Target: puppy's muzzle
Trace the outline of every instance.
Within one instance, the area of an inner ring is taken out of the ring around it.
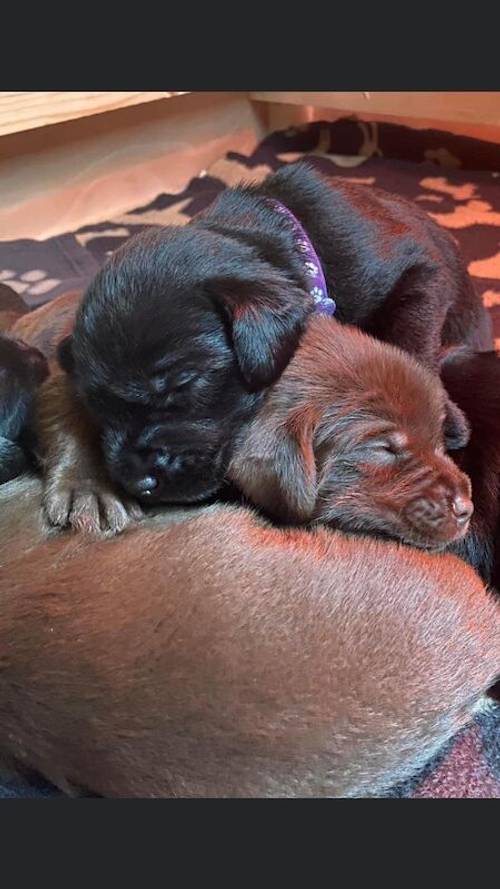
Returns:
[[[187,501],[204,498],[215,492],[219,479],[217,469],[219,462],[216,455],[212,455],[202,452],[177,452],[164,447],[140,449],[128,454],[120,469],[119,481],[128,493],[146,504],[160,502]]]
[[[171,453],[167,448],[159,447],[160,448],[145,449],[129,456],[129,467],[132,474],[128,485],[130,492],[137,496],[150,498],[159,494],[165,483],[174,481],[191,470],[195,469],[197,461],[195,455]]]
[[[421,496],[412,501],[405,510],[405,516],[417,533],[431,543],[446,544],[460,538],[466,533],[473,511],[473,505],[469,496],[464,493],[453,493],[443,487],[439,487],[430,489]]]

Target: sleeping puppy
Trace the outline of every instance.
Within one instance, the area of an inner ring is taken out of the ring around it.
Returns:
[[[241,430],[227,475],[251,502],[279,521],[298,523],[329,523],[348,531],[392,536],[419,547],[441,548],[465,536],[473,510],[469,480],[444,452],[465,445],[470,434],[465,416],[448,398],[438,378],[404,352],[326,317],[312,319],[296,353],[278,382],[271,389],[254,419]]]
[[[471,479],[474,511],[468,534],[453,547],[453,551],[470,563],[486,582],[500,591],[500,359],[494,352],[478,354],[466,348],[449,350],[443,358],[441,369],[441,377],[449,395],[460,407],[466,416],[471,427],[471,438],[464,449],[454,452],[453,457],[457,464]]]
[[[337,532],[273,529],[242,508],[217,506],[177,514],[171,509],[115,540],[93,542],[60,534],[44,542],[39,515],[40,482],[23,478],[0,490],[0,749],[3,755],[34,769],[66,791],[114,797],[375,797],[420,768],[471,718],[500,670],[500,611],[473,571],[451,556],[431,555],[386,541],[356,539]]]
[[[42,384],[35,400],[33,426],[36,430],[36,437],[32,445],[36,447],[36,462],[42,466],[45,480],[44,495],[45,516],[51,526],[62,526],[70,515],[72,528],[90,533],[118,533],[128,525],[131,519],[138,519],[141,514],[138,504],[117,493],[108,476],[101,453],[98,435],[88,415],[56,360],[57,349],[62,339],[71,332],[82,295],[80,291],[71,291],[16,319],[9,330],[9,337],[21,339],[31,347],[33,355],[44,355],[51,375]],[[26,464],[19,463],[22,472]]]
[[[49,363],[55,359],[56,349],[62,338],[73,329],[76,312],[81,298],[81,293],[71,292],[31,312],[9,312],[9,318],[5,317],[5,333],[0,334],[0,484],[26,471],[36,463],[37,438],[34,427],[35,397],[37,390],[49,374]],[[20,300],[12,290],[12,305],[18,307],[14,299]],[[2,289],[1,299],[11,308]]]
[[[31,465],[34,442],[32,424],[33,404],[36,390],[48,373],[47,363],[43,355],[36,349],[6,335],[0,333],[0,483],[4,483],[22,473]]]
[[[492,348],[488,316],[475,292],[454,240],[411,201],[339,179],[325,180],[305,164],[284,167],[260,185],[228,188],[189,225],[143,232],[114,253],[86,292],[73,336],[61,349],[61,359],[100,432],[109,475],[130,495],[149,501],[192,502],[203,500],[220,490],[235,434],[256,411],[265,390],[279,378],[295,350],[312,311],[331,312],[335,298],[339,322],[353,324],[390,343],[395,343],[434,368],[441,345],[487,339],[486,348]]]

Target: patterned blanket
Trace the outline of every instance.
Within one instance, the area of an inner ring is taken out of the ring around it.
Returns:
[[[260,180],[280,166],[306,155],[321,171],[399,193],[419,203],[440,224],[449,229],[459,242],[477,289],[491,314],[497,345],[500,350],[500,146],[433,130],[417,131],[390,124],[363,123],[348,119],[330,123],[321,122],[273,134],[264,140],[250,157],[230,152],[190,182],[181,194],[161,194],[151,203],[115,218],[41,242],[29,240],[0,242],[0,329],[13,315],[26,312],[68,290],[84,288],[108,255],[132,235],[150,225],[184,224],[211,201],[223,188],[243,180]],[[387,794],[391,798],[500,798],[500,703],[461,733],[422,772]],[[0,784],[0,797],[51,797],[59,793],[30,775]]]

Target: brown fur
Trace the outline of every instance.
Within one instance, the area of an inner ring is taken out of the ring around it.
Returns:
[[[57,348],[61,340],[71,332],[82,293],[72,290],[18,319],[9,332],[30,345],[39,349],[49,360],[52,373],[40,390],[37,399],[36,426],[38,454],[43,470],[45,482],[43,500],[46,520],[50,526],[63,527],[69,524],[76,530],[94,534],[113,534],[122,531],[132,519],[140,518],[141,511],[138,505],[116,494],[105,469],[95,428],[76,395],[69,377],[61,371],[55,359]]]
[[[0,281],[0,332],[7,331],[24,313],[28,311],[27,307],[20,296],[11,287]]]
[[[42,385],[38,399],[36,423],[40,459],[44,475],[43,505],[47,522],[53,527],[64,527],[69,524],[73,529],[91,534],[114,534],[124,530],[131,520],[140,518],[142,513],[137,503],[117,494],[109,478],[103,461],[96,431],[75,393],[70,379],[63,372],[56,372]]]
[[[110,541],[89,542],[86,538],[61,535],[44,542],[39,509],[40,485],[37,481],[19,480],[0,489],[0,744],[4,754],[38,770],[62,788],[81,787],[93,793],[118,797],[291,797],[376,795],[413,772],[468,720],[500,668],[500,625],[498,608],[473,572],[452,556],[430,555],[388,542],[350,538],[338,532],[272,529],[241,508],[218,506],[148,518],[144,525]]]
[[[17,319],[11,329],[12,334],[18,337],[27,343],[39,349],[46,358],[51,359],[55,357],[57,346],[63,338],[70,334],[73,328],[76,315],[82,296],[82,291],[70,291],[26,314]]]
[[[449,401],[439,380],[404,352],[327,318],[312,318],[293,360],[270,392],[255,419],[242,430],[229,470],[229,477],[251,501],[279,520],[298,522],[328,522],[346,530],[389,535],[421,547],[440,548],[464,536],[472,510],[469,480],[444,453],[444,447],[467,441],[468,427],[462,413]]]

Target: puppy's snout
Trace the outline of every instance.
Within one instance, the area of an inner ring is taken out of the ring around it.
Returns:
[[[412,526],[422,538],[428,541],[428,545],[440,545],[448,543],[462,536],[466,531],[473,512],[473,503],[463,484],[462,491],[458,493],[451,485],[443,483],[431,485],[427,490],[409,504],[406,515]]]
[[[466,524],[471,517],[474,509],[472,501],[468,498],[462,496],[458,496],[453,500],[452,509],[458,523],[462,525]]]
[[[141,433],[140,439],[124,432],[107,437],[114,447],[109,447],[107,465],[112,479],[131,496],[151,505],[162,502],[197,502],[212,496],[223,482],[225,468],[224,449],[216,446],[211,442],[195,440],[192,430],[188,430],[181,440],[179,435],[174,435],[174,430],[165,430],[165,434],[158,434],[154,439]],[[103,439],[104,448],[107,442]],[[170,431],[170,439],[166,438]]]
[[[164,447],[138,449],[127,457],[127,465],[122,472],[122,485],[134,496],[140,499],[150,500],[160,498],[181,480],[188,471],[193,469],[193,462],[194,458],[190,455],[173,453]]]
[[[139,497],[144,496],[151,496],[154,491],[158,486],[158,479],[151,475],[146,476],[138,479],[131,484],[134,489],[134,493]]]

